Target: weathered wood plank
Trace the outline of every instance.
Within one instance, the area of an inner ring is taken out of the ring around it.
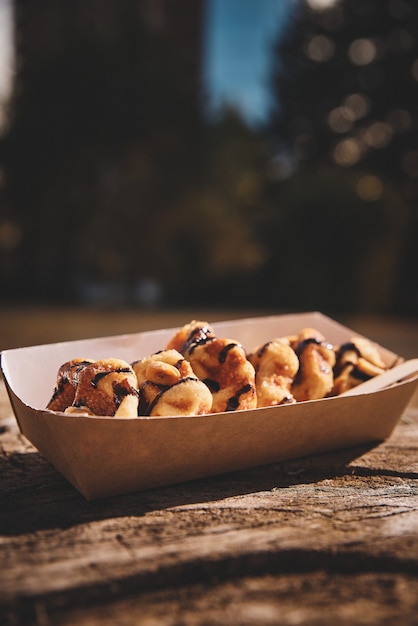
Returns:
[[[115,623],[115,615],[133,616],[141,614],[136,598],[140,596],[147,606],[149,620],[158,620],[161,601],[174,617],[182,609],[192,618],[193,608],[201,603],[207,617],[193,623],[230,623],[220,609],[220,597],[229,598],[229,611],[243,621],[242,607],[261,623],[283,610],[280,589],[293,583],[295,591],[304,580],[310,589],[309,624],[320,617],[315,605],[321,582],[336,590],[335,581],[350,582],[348,595],[353,603],[357,593],[378,610],[374,595],[386,584],[397,588],[391,603],[406,615],[418,606],[404,589],[417,590],[418,570],[418,411],[410,407],[389,441],[371,450],[359,448],[149,491],[87,503],[18,432],[1,388],[0,393],[2,414],[0,439],[2,480],[0,486],[0,607],[9,623],[51,623],[66,622],[69,613],[81,623]],[[288,602],[286,610],[290,624],[296,617],[303,624],[304,611]],[[213,606],[200,599],[199,593],[211,598],[220,594]],[[339,615],[349,614],[348,600],[339,605]],[[323,594],[322,600],[337,610],[330,593]],[[248,586],[258,590],[251,601],[246,594]],[[360,581],[368,580],[370,594],[366,594]],[[103,600],[109,603],[105,613],[97,608]],[[172,617],[164,623],[178,623]]]

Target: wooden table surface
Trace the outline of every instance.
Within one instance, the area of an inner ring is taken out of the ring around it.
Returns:
[[[360,447],[133,494],[87,502],[19,433],[2,381],[0,384],[0,624],[108,626],[251,625],[287,625],[418,624],[418,397],[416,393],[389,440],[373,448]],[[351,326],[406,357],[418,355],[418,326],[413,322],[357,320]],[[29,332],[23,321],[28,312],[14,315],[15,333],[0,332],[1,348],[72,337],[63,312],[49,312],[51,323]],[[87,321],[70,331],[84,337],[111,334],[147,327],[165,326],[167,318],[156,315],[143,319],[111,315],[95,334]],[[181,322],[173,315],[173,326]],[[223,316],[209,316],[213,322]]]

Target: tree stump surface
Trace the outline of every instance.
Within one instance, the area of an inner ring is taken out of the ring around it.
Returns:
[[[417,393],[388,440],[374,447],[359,447],[136,493],[87,502],[19,432],[2,381],[0,384],[0,625],[78,625],[82,626],[113,625],[274,625],[396,624],[412,626],[418,624],[418,397]]]

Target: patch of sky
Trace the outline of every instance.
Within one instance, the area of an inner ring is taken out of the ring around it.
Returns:
[[[206,98],[206,109],[209,115],[215,115],[225,106],[230,106],[238,110],[248,124],[256,126],[265,121],[272,103],[270,85],[270,77],[273,45],[285,28],[292,8],[297,0],[208,0],[206,23],[206,33],[204,45],[204,74],[203,79]]]

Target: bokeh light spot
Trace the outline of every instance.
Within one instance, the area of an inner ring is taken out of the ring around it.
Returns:
[[[347,167],[351,166],[357,163],[360,159],[362,155],[362,148],[361,144],[359,140],[355,138],[349,138],[341,141],[335,146],[333,153],[333,157],[336,163],[339,165]]]
[[[372,175],[365,175],[360,178],[358,182],[356,187],[356,191],[359,197],[363,200],[370,202],[378,200],[382,196],[383,192],[383,185],[381,180],[379,177]]]
[[[360,119],[364,117],[368,114],[370,107],[370,102],[368,98],[364,95],[360,93],[353,93],[346,97],[344,101],[344,107],[351,110],[356,120]]]
[[[386,123],[396,132],[402,132],[407,130],[411,127],[412,121],[412,117],[408,110],[400,109],[394,109],[387,114],[386,119]]]
[[[351,108],[341,106],[335,108],[331,110],[328,116],[328,123],[330,127],[334,132],[339,133],[345,133],[349,131],[352,127],[355,120],[355,117]]]
[[[326,10],[331,8],[339,2],[339,0],[306,0],[306,3],[311,9],[316,10]]]
[[[371,39],[361,38],[363,39],[358,39],[352,42],[349,48],[348,55],[351,62],[355,65],[360,66],[367,65],[375,60],[377,53],[377,47],[374,41]]]
[[[0,221],[0,249],[6,252],[12,250],[17,247],[21,240],[22,236],[21,230],[17,224],[10,220],[4,219]]]
[[[363,137],[364,142],[371,148],[383,148],[387,146],[390,141],[392,137],[392,130],[390,126],[382,122],[374,122],[364,130]]]
[[[314,35],[307,44],[305,50],[307,57],[316,62],[325,62],[329,60],[333,55],[335,50],[335,46],[333,42],[330,38],[323,35]]]

